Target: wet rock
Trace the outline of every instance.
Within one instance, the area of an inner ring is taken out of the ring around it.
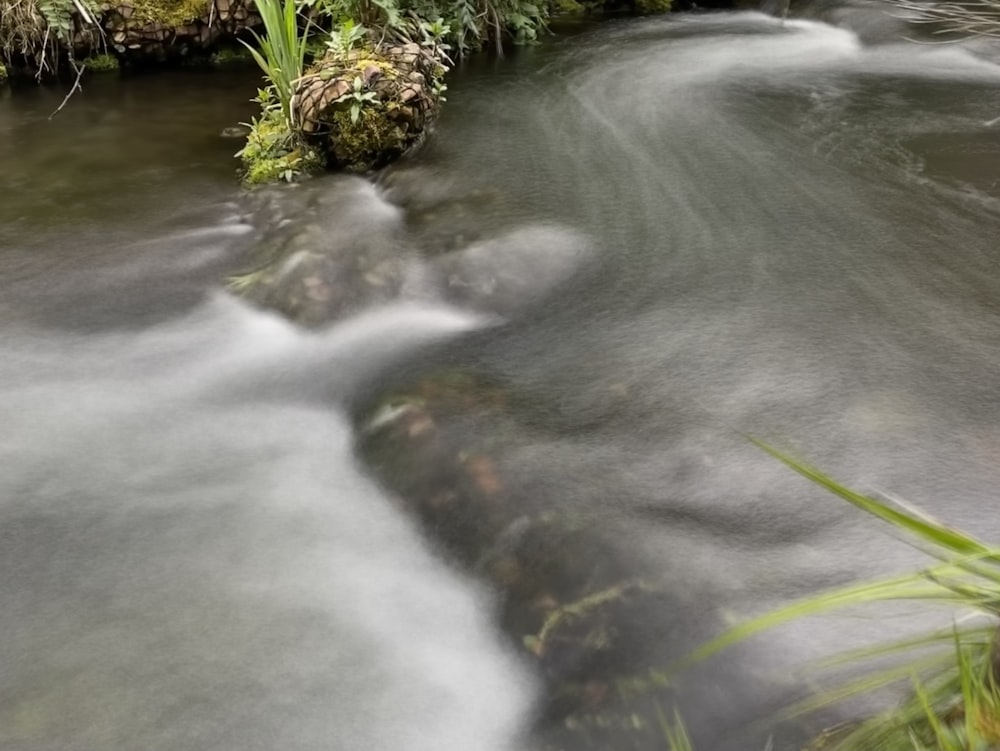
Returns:
[[[412,254],[401,237],[402,221],[400,211],[383,200],[366,180],[344,176],[314,189],[303,188],[293,194],[264,193],[256,198],[258,205],[253,211],[262,230],[258,239],[253,268],[230,279],[230,288],[251,302],[280,312],[296,322],[308,326],[320,326],[377,304],[399,299],[412,262]],[[267,205],[272,197],[276,204]]]
[[[509,316],[539,300],[573,275],[587,254],[587,242],[581,235],[553,224],[527,227],[426,260],[410,240],[411,228],[403,211],[386,200],[386,194],[360,178],[343,176],[312,188],[302,187],[279,210],[260,206],[253,211],[264,230],[259,237],[253,267],[229,280],[231,289],[254,303],[279,311],[305,326],[322,325],[364,308],[397,299],[447,301],[482,313]],[[266,193],[254,200],[263,201],[280,193]]]

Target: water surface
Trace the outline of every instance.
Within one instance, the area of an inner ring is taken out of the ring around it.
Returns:
[[[674,580],[683,612],[661,614],[666,627],[649,655],[666,663],[734,619],[833,584],[913,566],[921,559],[908,547],[749,446],[740,433],[755,434],[807,458],[860,490],[891,492],[992,540],[1000,538],[996,504],[998,433],[1000,170],[999,67],[990,47],[925,47],[901,40],[897,22],[864,5],[838,5],[785,23],[754,13],[621,21],[457,72],[436,135],[419,155],[379,179],[379,190],[336,176],[271,195],[243,196],[233,183],[232,145],[216,133],[245,115],[254,77],[170,77],[95,84],[49,124],[55,91],[8,99],[0,107],[0,153],[8,195],[0,206],[3,457],[0,722],[2,744],[27,751],[85,745],[118,748],[509,748],[530,723],[531,679],[495,626],[492,595],[454,568],[353,458],[346,410],[380,378],[403,382],[438,364],[487,374],[520,395],[496,444],[496,462],[521,493],[619,525],[622,545]],[[474,297],[445,306],[435,285],[406,286],[409,308],[373,301],[382,314],[307,335],[213,292],[268,236],[307,228],[345,253],[397,245],[419,271],[424,257],[487,242],[511,283],[502,325],[464,316]],[[768,636],[686,677],[679,698],[701,749],[761,748],[768,732],[750,733],[742,726],[803,687],[787,668],[815,654],[866,639],[890,621],[840,615]],[[934,621],[907,609],[900,629]]]

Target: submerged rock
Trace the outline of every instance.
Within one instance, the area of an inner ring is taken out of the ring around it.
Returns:
[[[659,751],[663,739],[656,712],[671,696],[670,680],[657,668],[649,650],[669,630],[675,607],[659,574],[621,545],[622,531],[606,516],[568,505],[545,494],[511,455],[509,438],[525,429],[518,416],[535,412],[529,398],[515,395],[505,386],[468,373],[444,372],[423,379],[401,391],[381,396],[363,412],[360,454],[434,539],[442,543],[453,557],[492,586],[501,598],[501,626],[535,667],[546,686],[538,727],[549,748],[582,751],[613,748]]]

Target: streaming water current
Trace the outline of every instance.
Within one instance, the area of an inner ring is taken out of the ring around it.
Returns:
[[[539,683],[523,653],[498,630],[496,593],[450,559],[355,455],[355,407],[377,389],[443,366],[483,372],[529,397],[508,422],[494,458],[523,494],[618,526],[621,545],[662,571],[675,589],[649,652],[665,665],[733,620],[831,585],[915,566],[921,557],[876,524],[796,476],[745,441],[751,433],[802,456],[857,488],[899,496],[986,538],[1000,540],[1000,397],[1000,49],[986,45],[927,46],[905,41],[903,25],[874,5],[825,5],[785,23],[755,12],[609,22],[497,61],[477,60],[454,74],[440,125],[422,152],[374,181],[334,175],[300,186],[246,195],[235,184],[232,142],[218,132],[250,115],[255,73],[182,73],[92,81],[49,121],[64,92],[40,88],[0,97],[0,744],[2,751],[306,751],[510,751],[528,748]],[[832,616],[777,631],[690,672],[677,695],[699,750],[762,749],[768,733],[745,726],[804,688],[788,669],[814,655],[860,643],[887,629],[948,621],[906,607],[867,617]],[[297,232],[343,251],[405,259],[410,280],[398,295],[356,300],[338,323],[306,331],[222,291],[262,243]],[[494,294],[487,301],[434,282],[440,249],[473,270]]]

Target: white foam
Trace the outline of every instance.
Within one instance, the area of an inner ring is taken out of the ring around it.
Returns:
[[[6,340],[0,396],[0,602],[0,747],[28,751],[68,748],[167,751],[185,748],[310,751],[320,748],[426,751],[512,751],[532,692],[524,674],[493,632],[492,601],[430,553],[407,517],[354,465],[350,430],[336,409],[287,399],[218,399],[219,391],[259,382],[296,387],[311,379],[340,388],[426,343],[468,330],[478,319],[446,308],[408,305],[372,312],[324,332],[304,333],[273,316],[220,297],[178,321],[137,332],[85,337],[45,332]],[[274,378],[284,366],[294,378]]]

